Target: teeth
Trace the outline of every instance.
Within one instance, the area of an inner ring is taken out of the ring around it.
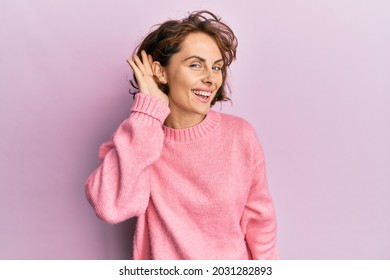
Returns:
[[[211,93],[206,91],[203,91],[193,90],[193,94],[194,93],[197,95],[206,96],[204,97],[209,97]]]

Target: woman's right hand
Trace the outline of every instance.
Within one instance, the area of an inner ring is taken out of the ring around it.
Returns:
[[[163,101],[167,105],[169,105],[169,99],[167,95],[159,89],[154,76],[151,65],[153,64],[153,60],[151,55],[147,55],[143,49],[141,52],[142,60],[136,55],[134,55],[134,60],[126,60],[131,67],[137,80],[137,83],[139,87],[139,91],[145,94],[148,94],[158,98]]]

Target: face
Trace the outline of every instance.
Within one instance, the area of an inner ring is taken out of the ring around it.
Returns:
[[[222,72],[223,61],[221,53],[214,39],[208,35],[203,33],[192,33],[187,35],[181,45],[180,51],[171,57],[168,66],[163,69],[164,73],[164,77],[169,86],[169,105],[171,112],[166,121],[166,125],[176,128],[181,128],[193,126],[201,122],[210,110],[210,104],[221,86],[223,77]]]

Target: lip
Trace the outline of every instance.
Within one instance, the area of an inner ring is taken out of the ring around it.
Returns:
[[[209,103],[209,102],[211,99],[212,94],[212,90],[208,89],[200,89],[196,88],[198,89],[192,89],[191,92],[200,102],[205,103]],[[200,96],[194,93],[194,91],[199,91],[208,92],[210,94],[207,98],[203,98]]]

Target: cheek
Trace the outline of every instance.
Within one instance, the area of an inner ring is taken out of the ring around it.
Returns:
[[[189,87],[192,87],[196,80],[192,73],[186,71],[180,70],[182,71],[177,71],[177,72],[170,76],[170,81],[173,87],[174,86],[176,88],[181,88],[181,89]]]
[[[222,85],[224,79],[222,75],[221,74],[217,81],[218,88],[220,88]]]

